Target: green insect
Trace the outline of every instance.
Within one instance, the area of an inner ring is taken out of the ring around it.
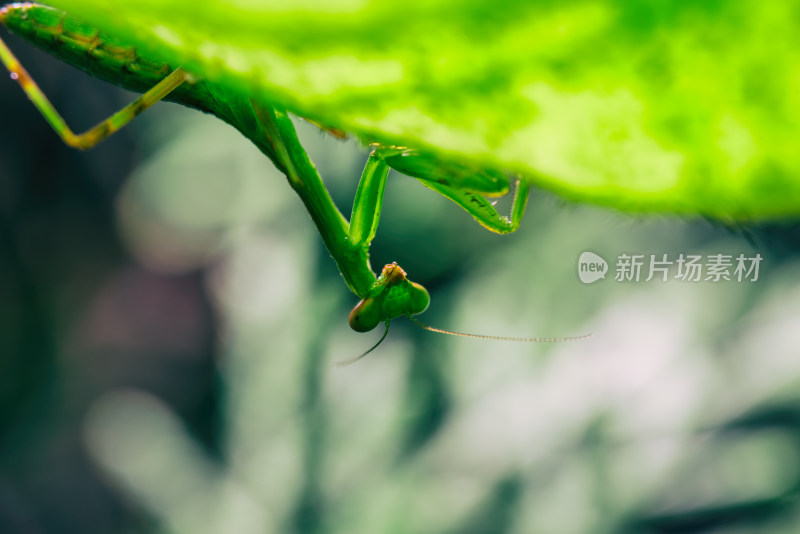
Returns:
[[[369,263],[369,247],[377,229],[388,172],[392,168],[418,179],[425,185],[457,203],[486,228],[499,233],[508,233],[517,230],[526,206],[530,186],[518,177],[512,182],[506,174],[452,161],[404,147],[373,144],[358,186],[349,222],[338,210],[317,171],[299,141],[294,127],[286,111],[272,104],[255,100],[217,84],[196,78],[187,72],[143,56],[133,48],[58,10],[37,4],[23,3],[0,7],[0,20],[7,28],[38,47],[97,78],[143,94],[134,102],[81,135],[73,133],[6,45],[0,39],[0,58],[37,108],[67,145],[81,149],[91,148],[124,126],[140,113],[160,100],[172,101],[213,114],[233,126],[254,143],[286,176],[308,211],[347,285],[361,300],[350,313],[349,324],[355,331],[367,332],[384,322],[385,331],[379,342],[359,358],[371,352],[387,336],[390,320],[404,315],[431,331],[475,337],[529,341],[557,341],[581,338],[502,338],[457,333],[424,326],[413,318],[428,308],[430,297],[425,287],[408,280],[405,271],[396,264],[386,265],[377,279]],[[513,184],[515,188],[510,217],[501,216],[486,197],[506,195]]]

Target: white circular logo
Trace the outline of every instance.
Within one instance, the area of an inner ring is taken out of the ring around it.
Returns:
[[[595,282],[600,279],[604,279],[608,270],[608,264],[603,258],[596,254],[586,251],[581,254],[578,261],[578,275],[581,281],[585,284],[590,284]]]

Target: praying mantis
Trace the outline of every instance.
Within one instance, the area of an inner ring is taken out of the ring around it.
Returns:
[[[214,115],[233,126],[258,147],[285,176],[304,204],[348,287],[360,300],[350,313],[349,324],[354,331],[367,332],[384,323],[385,331],[379,342],[359,358],[371,352],[386,337],[391,320],[405,315],[424,328],[437,332],[483,338],[531,341],[560,341],[580,338],[504,338],[457,333],[426,326],[413,318],[427,309],[431,298],[423,286],[409,280],[405,271],[397,263],[387,264],[377,278],[370,265],[369,248],[377,229],[389,170],[393,169],[415,178],[460,206],[485,228],[497,233],[511,233],[518,228],[525,211],[530,185],[519,177],[512,179],[505,173],[445,159],[407,147],[373,143],[357,189],[349,221],[336,207],[319,174],[301,144],[287,111],[274,104],[255,100],[221,85],[197,78],[186,71],[143,56],[135,49],[59,10],[33,3],[18,3],[0,8],[0,21],[11,31],[58,58],[100,79],[143,94],[135,101],[83,134],[73,133],[8,47],[0,39],[0,59],[50,125],[67,145],[83,150],[91,148],[119,130],[139,114],[160,100],[173,101]],[[510,217],[500,215],[488,198],[507,194],[513,185],[514,191]]]

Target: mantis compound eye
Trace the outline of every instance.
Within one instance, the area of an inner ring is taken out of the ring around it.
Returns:
[[[410,282],[408,301],[409,308],[407,314],[408,315],[416,315],[422,313],[428,308],[430,301],[430,296],[427,290],[421,285],[417,283]]]
[[[361,300],[351,311],[349,315],[349,324],[352,329],[358,332],[367,332],[372,330],[382,321],[380,305],[378,301],[370,296]]]

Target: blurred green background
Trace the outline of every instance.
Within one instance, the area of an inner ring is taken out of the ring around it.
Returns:
[[[25,533],[449,533],[797,532],[800,440],[800,286],[797,274],[800,238],[793,224],[729,229],[713,222],[669,217],[638,218],[567,202],[535,190],[520,232],[503,238],[488,232],[455,206],[406,176],[391,175],[382,220],[372,251],[373,268],[395,260],[432,292],[432,306],[421,318],[433,326],[494,335],[566,336],[593,333],[586,341],[556,344],[501,343],[438,336],[397,319],[385,343],[365,360],[341,369],[333,364],[361,353],[380,335],[351,333],[345,320],[356,299],[347,290],[300,203],[282,177],[256,149],[218,119],[161,103],[105,144],[85,154],[64,147],[13,82],[0,82],[0,532]],[[758,282],[600,282],[584,286],[577,277],[577,257],[587,249],[613,261],[620,254],[762,254]],[[9,43],[76,130],[89,127],[133,97],[98,83],[11,38]],[[307,124],[298,124],[302,138],[342,210],[348,212],[366,152],[355,143],[335,141]]]

